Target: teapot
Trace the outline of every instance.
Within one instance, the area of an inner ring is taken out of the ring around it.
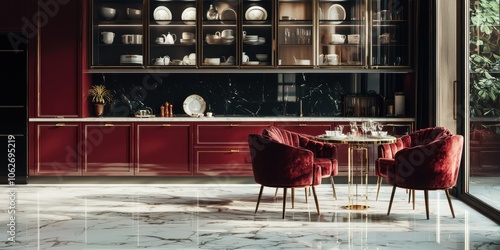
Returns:
[[[165,37],[165,35],[163,35],[165,38],[165,43],[168,44],[174,44],[177,39],[176,34],[171,34],[169,31],[168,33]]]
[[[163,56],[165,57],[154,58],[152,61],[153,64],[156,65],[169,65],[170,63],[170,57],[168,56]]]

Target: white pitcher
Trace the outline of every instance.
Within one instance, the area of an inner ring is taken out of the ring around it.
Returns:
[[[177,39],[176,34],[171,34],[169,31],[165,38],[165,43],[168,44],[174,44]]]
[[[249,60],[249,56],[245,54],[247,53],[245,52],[243,52],[242,55],[242,62],[248,62]]]

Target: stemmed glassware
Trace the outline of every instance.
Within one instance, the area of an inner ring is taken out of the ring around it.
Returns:
[[[351,134],[352,136],[356,136],[358,131],[358,128],[356,122],[350,122],[350,126]]]
[[[367,133],[369,129],[369,122],[365,122],[367,121],[363,122],[362,123],[361,128],[363,135],[363,137],[366,137],[367,135]]]

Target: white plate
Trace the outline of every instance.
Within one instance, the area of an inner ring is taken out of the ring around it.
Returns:
[[[194,94],[189,96],[188,96],[185,100],[183,104],[183,108],[186,114],[193,116],[193,115],[197,116],[204,113],[206,108],[206,104],[204,100],[201,96]]]
[[[195,24],[196,16],[196,8],[194,7],[188,7],[182,12],[181,19],[187,24]]]
[[[257,6],[253,6],[249,8],[248,8],[245,14],[246,21],[247,20],[266,20],[267,18],[267,12],[263,7]]]
[[[334,22],[332,23],[337,24],[338,24],[342,23],[343,19],[344,21],[346,17],[346,12],[343,6],[339,4],[334,4],[329,8],[328,13],[328,19],[336,22]]]
[[[220,19],[223,21],[235,21],[237,19],[237,15],[235,11],[231,8],[227,8],[223,10],[220,15]]]
[[[168,24],[172,18],[172,16],[171,12],[167,7],[163,6],[158,6],[154,11],[153,16],[154,18],[157,23],[162,24]]]

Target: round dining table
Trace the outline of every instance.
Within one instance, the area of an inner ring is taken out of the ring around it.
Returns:
[[[384,136],[369,136],[371,135],[359,136],[341,135],[337,136],[319,135],[315,138],[320,141],[338,144],[348,144],[348,204],[343,208],[353,210],[363,210],[369,208],[368,203],[368,186],[369,164],[369,159],[368,146],[381,144],[392,143],[396,142],[396,137],[388,135]],[[360,165],[355,165],[354,162],[355,152],[362,152]]]

